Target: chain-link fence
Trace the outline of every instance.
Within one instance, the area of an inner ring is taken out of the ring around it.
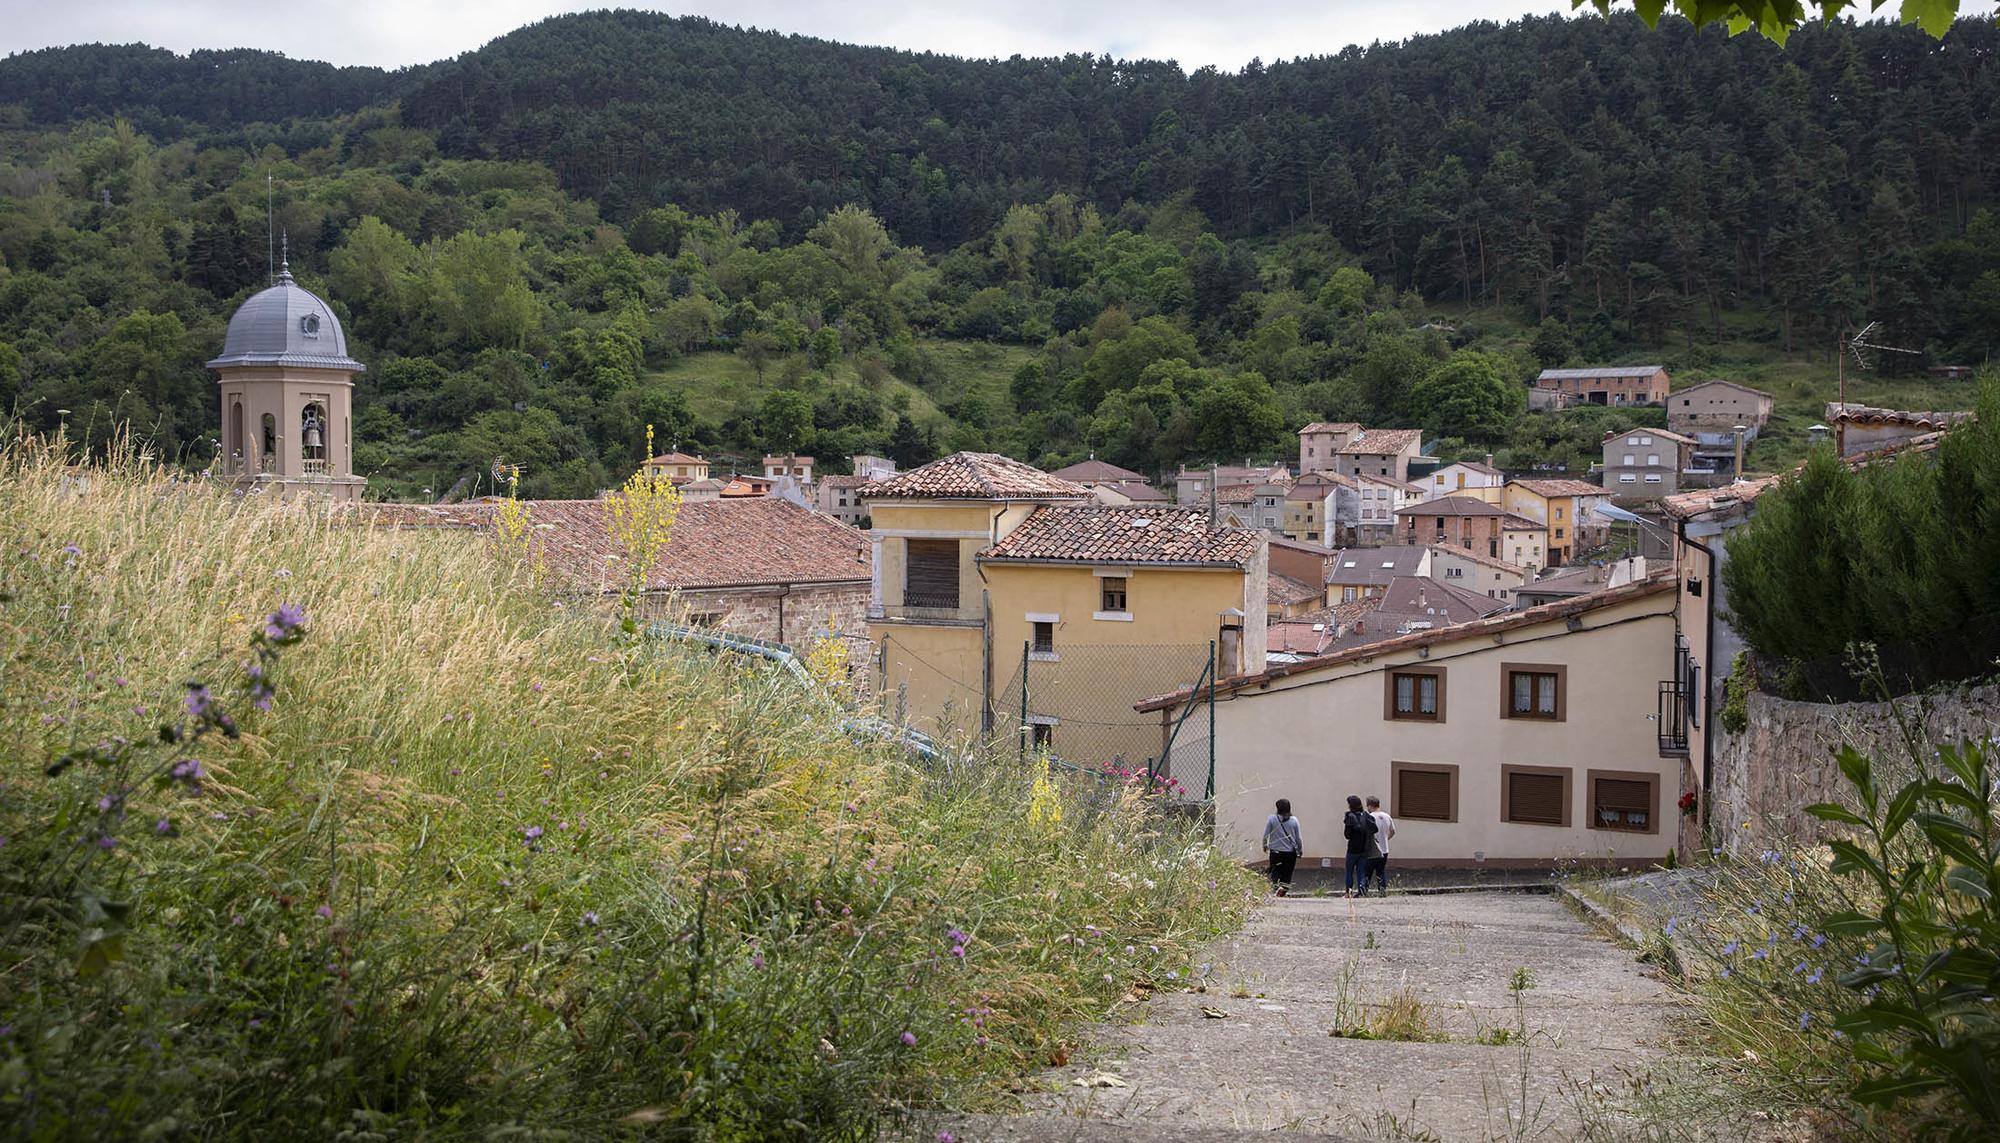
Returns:
[[[1870,701],[1920,692],[1942,684],[2000,678],[2000,614],[1972,618],[1947,630],[1897,642],[1853,644],[1843,653],[1810,660],[1761,661],[1757,666],[1759,688],[1787,699],[1826,703]]]
[[[1190,685],[1204,677],[1214,651],[1210,644],[1064,646],[1039,653],[1029,644],[1012,650],[1013,668],[1006,684],[994,691],[994,737],[1003,742],[1011,733],[1023,749],[1045,748],[1058,759],[1089,768],[1110,767],[1140,772],[1158,764],[1179,711],[1171,711],[1164,722],[1159,712],[1140,713],[1133,704]],[[1204,789],[1208,751],[1200,746],[1200,781],[1191,781],[1193,762],[1173,774],[1198,797]],[[1188,759],[1193,746],[1177,738],[1168,752],[1174,760]],[[1190,718],[1183,733],[1191,738],[1197,730],[1205,743],[1209,727]]]

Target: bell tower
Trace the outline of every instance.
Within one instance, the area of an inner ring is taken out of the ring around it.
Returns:
[[[219,475],[243,492],[293,496],[312,493],[343,501],[360,501],[367,483],[352,468],[352,376],[366,367],[348,356],[342,327],[325,301],[296,284],[286,261],[274,285],[250,297],[229,321],[222,354],[205,364],[218,374],[223,444]]]

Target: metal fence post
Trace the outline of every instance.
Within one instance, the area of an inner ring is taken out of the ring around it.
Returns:
[[[1029,739],[1028,714],[1028,677],[1030,641],[1024,640],[1021,662],[1021,697],[1020,702],[1019,757],[1024,762]]]
[[[1208,770],[1204,800],[1212,802],[1215,792],[1215,692],[1219,674],[1214,668],[1216,649],[1216,645],[1213,639],[1210,643],[1210,668],[1207,701],[1208,731]]]

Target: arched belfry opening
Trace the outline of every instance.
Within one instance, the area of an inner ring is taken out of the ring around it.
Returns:
[[[352,471],[352,377],[366,368],[348,355],[344,330],[327,301],[298,285],[286,264],[273,285],[249,298],[230,319],[222,353],[206,365],[217,373],[224,427],[222,474],[242,489],[274,492],[281,495],[318,494],[341,500],[360,500],[367,482]]]

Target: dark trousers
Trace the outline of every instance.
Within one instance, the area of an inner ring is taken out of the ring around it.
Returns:
[[[1362,891],[1366,892],[1371,885],[1380,887],[1382,894],[1386,895],[1386,871],[1387,855],[1367,857],[1363,871],[1362,880]]]
[[[1368,859],[1367,855],[1359,853],[1348,853],[1345,859],[1345,886],[1348,891],[1365,890],[1366,882],[1364,872]]]
[[[1269,856],[1269,877],[1274,886],[1291,884],[1299,854],[1295,852],[1271,852]]]

